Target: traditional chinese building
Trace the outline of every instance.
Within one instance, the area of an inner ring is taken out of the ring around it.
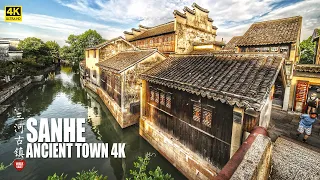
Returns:
[[[0,38],[0,60],[7,61],[12,61],[16,59],[22,59],[23,51],[17,49],[17,42],[21,41],[19,39],[11,38]]]
[[[296,111],[297,112],[306,113],[307,107],[307,100],[310,96],[312,93],[316,93],[318,98],[320,99],[320,65],[310,64],[299,64],[295,66],[294,75],[292,80],[291,87],[289,106],[290,110]],[[320,108],[318,108],[318,112],[320,115]]]
[[[320,65],[320,29],[315,29],[312,36],[312,41],[316,43],[315,47],[315,51],[314,64],[316,64]]]
[[[213,179],[217,173],[228,161],[233,154],[239,147],[242,141],[255,126],[268,127],[272,105],[273,87],[278,75],[283,70],[284,58],[280,56],[255,56],[243,54],[237,54],[223,55],[171,57],[142,74],[140,129],[140,134],[165,157],[179,169],[188,179]]]
[[[138,78],[138,74],[147,69],[155,65],[165,59],[165,56],[155,49],[141,50],[137,48],[123,38],[119,37],[114,39],[113,39],[86,50],[86,61],[80,64],[85,66],[82,71],[85,72],[86,76],[87,87],[88,87],[98,94],[122,128],[125,128],[138,122],[140,103],[140,82]]]
[[[238,51],[236,44],[241,38],[243,36],[235,36],[224,46],[223,50],[230,50],[235,52]]]
[[[259,22],[253,23],[250,27],[245,33],[235,44],[238,48],[238,52],[253,54],[265,55],[276,54],[281,54],[285,57],[286,71],[286,76],[280,77],[279,75],[275,88],[275,101],[274,105],[279,106],[284,110],[288,110],[290,101],[291,82],[293,75],[293,67],[299,60],[299,53],[298,49],[300,40],[301,29],[302,23],[302,16],[296,16],[294,17]]]
[[[194,47],[199,48],[213,48],[217,50],[222,48],[224,44],[223,42],[216,41],[216,33],[217,27],[213,25],[213,21],[208,15],[209,11],[205,9],[195,3],[192,5],[193,9],[186,7],[183,9],[183,13],[176,10],[174,12],[174,20],[157,26],[152,27],[148,27],[140,25],[138,29],[132,28],[132,31],[130,32],[125,31],[124,33],[127,41],[140,48],[157,48],[161,52],[167,56],[171,54],[185,54],[193,51]]]
[[[98,86],[100,82],[100,70],[98,66],[95,64],[105,60],[119,52],[129,50],[133,50],[137,48],[123,38],[119,37],[112,39],[98,45],[94,47],[88,48],[86,50],[85,54],[86,58],[85,63],[88,80],[93,84]]]

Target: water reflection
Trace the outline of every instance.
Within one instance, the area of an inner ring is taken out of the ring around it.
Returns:
[[[72,118],[83,117],[87,118],[87,124],[85,124],[85,136],[88,143],[96,142],[115,143],[126,143],[126,159],[111,158],[103,159],[79,159],[75,158],[75,149],[72,150],[73,158],[69,159],[26,159],[27,164],[25,168],[22,172],[17,173],[15,169],[12,167],[0,172],[0,179],[45,179],[48,175],[65,173],[70,178],[76,175],[77,172],[94,168],[108,177],[108,179],[124,179],[128,174],[138,156],[142,156],[147,152],[153,152],[158,155],[150,161],[150,168],[154,169],[159,166],[166,172],[171,174],[177,179],[185,179],[182,175],[151,146],[143,139],[138,135],[138,126],[133,126],[124,130],[123,131],[106,107],[104,106],[99,97],[89,90],[81,88],[79,73],[68,67],[62,67],[60,71],[54,72],[54,75],[49,77],[47,82],[35,86],[31,88],[27,88],[14,97],[7,101],[6,104],[13,104],[4,114],[0,115],[0,161],[7,165],[15,158],[13,152],[16,147],[14,125],[17,123],[22,123],[26,120],[15,120],[16,111],[21,112],[21,116],[25,118],[33,117],[38,120],[42,117],[50,118],[67,117]],[[21,147],[26,148],[26,140]],[[23,135],[25,137],[27,131],[26,129]]]

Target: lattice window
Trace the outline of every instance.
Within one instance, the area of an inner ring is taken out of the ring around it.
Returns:
[[[212,110],[204,108],[203,109],[203,118],[202,116],[203,121],[202,122],[205,126],[210,127],[211,127],[212,119]]]
[[[171,109],[171,94],[166,94],[166,107],[170,109]]]
[[[158,103],[159,103],[159,92],[157,91],[155,91],[155,102]]]
[[[165,104],[165,93],[164,92],[160,92],[160,104],[164,106]]]
[[[150,94],[150,101],[154,101],[155,99],[155,92],[152,88]]]
[[[200,103],[196,103],[196,101],[193,105],[193,120],[199,122],[200,122],[201,116],[201,107]]]

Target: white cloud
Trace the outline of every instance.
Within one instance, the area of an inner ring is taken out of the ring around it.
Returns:
[[[283,18],[293,16],[297,16],[299,15],[303,17],[303,21],[302,30],[301,40],[305,39],[312,35],[313,30],[316,28],[320,27],[320,1],[318,0],[307,0],[309,1],[305,1],[294,4],[271,12],[267,15],[262,18],[264,20]]]
[[[319,25],[319,10],[320,4],[319,0],[305,1],[290,5],[286,7],[275,10],[273,10],[274,4],[282,1],[280,0],[261,0],[257,1],[249,0],[243,0],[239,1],[231,0],[199,0],[195,2],[201,6],[210,10],[209,16],[214,19],[214,24],[219,28],[217,32],[220,40],[221,37],[227,40],[236,35],[242,35],[249,26],[255,21],[260,21],[268,19],[274,19],[299,15],[304,16],[303,27],[307,29],[303,31],[302,38],[304,38],[310,34],[311,29],[312,29]],[[128,24],[137,21],[144,25],[150,26],[169,21],[173,19],[172,11],[176,9],[182,11],[184,6],[191,6],[194,0],[164,0],[160,1],[154,0],[123,0],[119,1],[115,0],[99,0],[95,1],[87,0],[69,0],[65,1],[61,0],[55,0],[62,5],[70,8],[80,13],[102,20],[109,22],[111,21]],[[269,14],[266,16],[262,16],[265,14]]]
[[[111,22],[115,22],[120,23],[126,26],[133,24],[133,27],[142,24],[147,26],[151,26],[173,20],[173,10],[177,9],[181,11],[186,6],[190,7],[195,0],[120,0],[122,1],[114,0],[56,0],[58,3],[86,16],[90,16],[106,23],[104,24],[86,22],[69,19],[58,18],[50,16],[28,13],[24,13],[24,18],[22,24],[40,29],[45,29],[47,33],[29,32],[24,29],[16,30],[15,34],[34,34],[45,39],[57,39],[61,45],[69,34],[79,34],[90,28],[98,31],[103,37],[108,39],[117,36],[122,35],[123,30],[130,30],[107,26]],[[218,28],[217,34],[218,34],[217,40],[221,40],[222,37],[228,41],[234,36],[243,34],[253,22],[287,17],[301,15],[303,19],[302,35],[301,40],[311,35],[313,29],[320,26],[320,0],[312,0],[304,1],[292,4],[285,7],[274,10],[272,9],[275,3],[278,3],[282,0],[258,0],[260,1],[246,0],[239,1],[233,0],[199,0],[195,2],[210,11],[209,16],[214,19],[214,23]],[[13,33],[10,29],[8,24],[7,29],[3,34],[8,34]],[[3,20],[3,11],[0,9],[0,20]]]
[[[40,38],[45,41],[50,40],[56,40],[62,46],[65,42],[65,41],[70,34],[79,34],[89,29],[97,30],[97,32],[101,34],[103,38],[107,39],[122,35],[123,29],[113,27],[97,23],[95,23],[70,19],[60,18],[44,15],[28,13],[24,13],[23,20],[19,25],[25,25],[33,28],[35,31],[25,30],[28,28],[22,28],[16,29],[11,27],[12,23],[8,23],[2,22],[4,18],[4,11],[0,9],[0,14],[1,32],[2,36],[5,35],[17,37],[22,38],[33,36]]]

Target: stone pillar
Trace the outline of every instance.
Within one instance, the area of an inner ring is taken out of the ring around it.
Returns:
[[[242,134],[242,130],[244,114],[244,110],[236,107],[234,107],[233,112],[233,117],[232,134],[231,140],[230,153],[230,158],[232,157],[234,153],[238,150],[241,144]]]
[[[291,83],[289,83],[285,88],[285,90],[283,102],[283,106],[282,110],[287,111],[288,109],[289,101],[290,97]]]
[[[145,80],[140,81],[142,82],[140,90],[140,117],[142,117],[145,115],[146,99],[147,94],[146,96],[146,94],[147,84]]]

